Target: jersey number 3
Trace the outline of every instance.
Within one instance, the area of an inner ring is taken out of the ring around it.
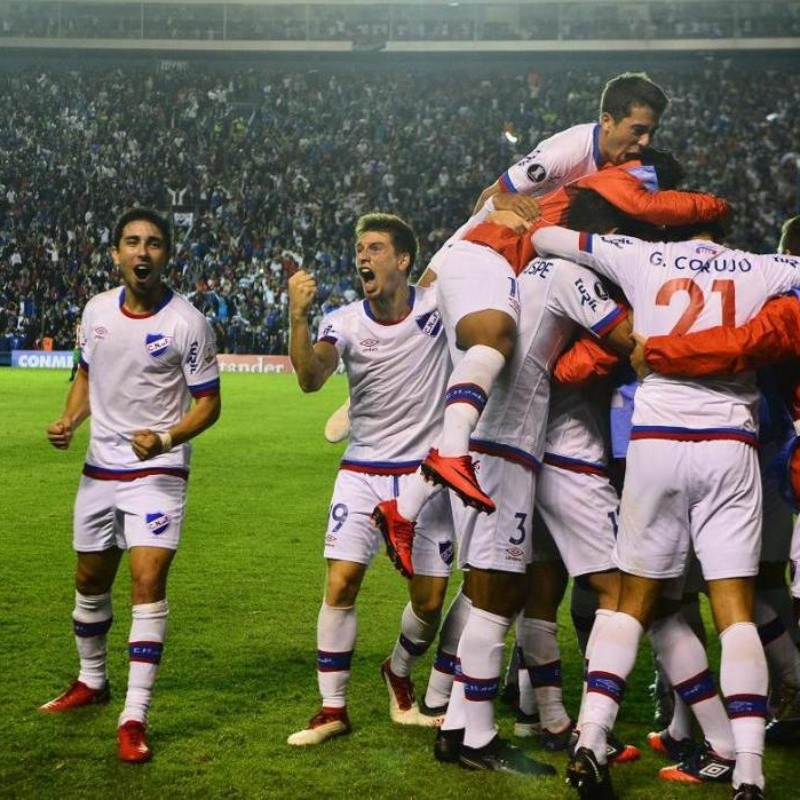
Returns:
[[[660,306],[666,306],[670,305],[675,294],[679,292],[684,292],[688,294],[689,302],[675,325],[669,334],[681,335],[688,332],[701,314],[706,304],[706,299],[702,287],[691,278],[676,278],[666,281],[660,288],[656,296],[655,303]],[[713,280],[710,293],[719,293],[720,297],[722,317],[721,324],[726,327],[735,327],[735,282],[730,279]]]

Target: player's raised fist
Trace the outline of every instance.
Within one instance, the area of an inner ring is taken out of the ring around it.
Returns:
[[[290,308],[290,312],[294,318],[302,317],[306,315],[316,295],[316,283],[313,277],[307,272],[301,269],[289,278],[288,285]]]

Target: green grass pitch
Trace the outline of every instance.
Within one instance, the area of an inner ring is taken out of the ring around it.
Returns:
[[[124,563],[114,592],[115,622],[109,638],[112,704],[59,716],[38,715],[36,707],[62,690],[77,672],[70,620],[73,597],[71,535],[71,510],[86,441],[86,425],[68,452],[58,452],[47,445],[43,428],[59,415],[68,385],[65,371],[0,370],[0,476],[0,651],[1,655],[0,798],[82,798],[392,798],[575,798],[563,783],[564,756],[540,756],[558,766],[559,778],[533,779],[465,771],[433,761],[431,731],[393,726],[388,720],[386,695],[378,667],[392,646],[406,598],[404,584],[384,556],[377,559],[366,580],[359,603],[359,634],[350,689],[353,735],[310,749],[288,748],[285,737],[303,725],[318,706],[314,662],[316,617],[323,590],[322,540],[330,493],[342,447],[328,445],[321,436],[325,420],[346,396],[346,381],[337,375],[318,395],[302,395],[291,376],[225,374],[222,419],[196,443],[184,538],[170,578],[170,628],[150,721],[155,760],[144,766],[123,765],[116,760],[115,730],[125,688],[129,597]],[[631,800],[731,797],[729,786],[686,787],[660,783],[653,778],[662,763],[645,751],[640,762],[613,768],[619,797]],[[651,676],[649,651],[643,650],[629,687],[618,730],[626,740],[642,745],[652,714],[646,690]],[[792,749],[769,749],[765,769],[771,797],[796,797],[800,780],[800,759]],[[565,615],[562,635],[568,708],[576,711],[581,663]],[[500,730],[510,735],[513,718],[505,707],[498,708]],[[425,687],[430,655],[415,670],[417,688]]]

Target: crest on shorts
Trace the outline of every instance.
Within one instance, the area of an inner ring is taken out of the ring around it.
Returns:
[[[454,559],[454,547],[452,541],[445,542],[439,542],[438,545],[439,553],[442,560],[447,566],[451,566]]]
[[[163,355],[168,349],[172,341],[172,337],[161,333],[146,333],[145,347],[149,356],[153,358],[157,358]]]
[[[148,513],[145,516],[145,524],[150,533],[157,536],[162,534],[170,527],[171,519],[169,515],[165,513],[156,511],[158,512]]]

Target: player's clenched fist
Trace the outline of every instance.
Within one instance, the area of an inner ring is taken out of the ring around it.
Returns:
[[[70,420],[63,418],[52,423],[47,427],[46,432],[48,440],[54,447],[61,449],[67,449],[70,445],[73,433],[72,424]]]
[[[290,311],[292,318],[296,319],[305,317],[316,295],[316,283],[313,277],[307,272],[301,269],[289,278],[288,284]]]

